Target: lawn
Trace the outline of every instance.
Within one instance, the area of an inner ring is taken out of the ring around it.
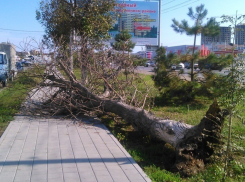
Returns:
[[[221,154],[214,155],[211,164],[207,164],[205,171],[197,175],[190,178],[183,179],[178,174],[174,174],[168,171],[175,159],[174,148],[167,143],[152,140],[150,136],[145,135],[140,132],[135,131],[130,124],[118,120],[115,122],[112,117],[107,115],[101,117],[105,124],[126,149],[134,159],[138,163],[151,179],[153,181],[206,181],[221,181],[224,173],[223,168],[223,163],[214,158]],[[159,117],[172,119],[178,121],[182,121],[188,124],[197,125],[206,113],[213,100],[203,97],[197,97],[194,101],[187,103],[176,104],[173,102],[168,102],[168,104],[160,103],[162,104],[156,104],[150,111]],[[236,160],[232,161],[230,177],[227,178],[226,181],[245,181],[245,151],[244,153],[245,145],[245,130],[244,121],[238,118],[234,118],[232,130],[233,158]],[[228,135],[227,118],[222,131],[223,140],[225,145]],[[154,85],[150,75],[144,75],[144,80],[150,85]],[[244,103],[239,106],[239,110],[241,111],[240,115],[245,117]],[[155,88],[151,94],[157,98],[159,94]],[[222,160],[222,157],[218,157],[218,160]]]
[[[21,104],[24,100],[26,98],[27,94],[32,88],[36,86],[36,85],[40,80],[40,78],[32,77],[37,73],[43,73],[43,69],[38,69],[32,68],[34,69],[30,69],[25,72],[20,72],[17,76],[13,82],[9,82],[7,87],[3,89],[1,89],[0,94],[0,137],[8,125],[8,123],[12,120],[13,120],[15,114],[19,111]]]
[[[206,170],[193,177],[183,179],[177,174],[169,172],[170,167],[173,165],[175,158],[175,149],[167,143],[152,140],[151,137],[137,131],[135,131],[131,125],[119,119],[114,114],[100,115],[102,120],[109,129],[142,168],[152,181],[162,182],[163,181],[211,181],[209,182],[217,181],[221,181],[224,173],[222,160],[225,153],[218,153],[214,155],[210,163],[206,165]],[[178,103],[170,101],[166,102],[160,99],[160,95],[158,90],[155,86],[150,75],[139,75],[140,79],[136,79],[132,82],[138,89],[138,95],[140,99],[146,94],[146,85],[152,88],[147,98],[153,98],[155,101],[155,105],[150,109],[156,116],[184,122],[193,125],[197,125],[204,116],[213,101],[205,97],[196,97],[194,101],[186,103]],[[226,180],[227,181],[244,181],[245,171],[245,162],[244,160],[245,154],[244,150],[245,146],[244,134],[245,132],[244,121],[238,118],[234,118],[232,129],[232,139],[233,159],[230,166],[230,174]],[[120,85],[115,82],[114,85],[117,89],[121,87],[123,91],[128,93],[128,99],[131,99],[132,93],[134,92],[134,88],[129,85]],[[228,135],[227,118],[222,131],[223,140],[224,144],[222,148],[224,150]],[[240,116],[245,118],[245,112],[243,108],[244,102],[239,107],[240,112],[241,110]],[[103,82],[98,79],[94,81],[100,84],[100,92],[103,92]],[[75,69],[74,71],[77,78],[81,78],[81,73],[79,69]],[[126,79],[122,73],[117,79],[121,81]],[[128,79],[131,78],[129,74]]]

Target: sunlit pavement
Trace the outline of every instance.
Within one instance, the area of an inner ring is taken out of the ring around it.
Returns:
[[[31,181],[35,182],[52,181],[59,182],[63,181],[72,182],[76,182],[85,181],[89,182],[102,181],[100,182],[119,181],[124,182],[129,181],[136,182],[151,181],[142,170],[112,134],[108,130],[105,126],[98,121],[92,118],[81,118],[82,122],[76,122],[73,120],[66,120],[59,118],[52,118],[48,119],[23,116],[16,116],[14,121],[11,122],[0,139],[0,182],[20,182]]]

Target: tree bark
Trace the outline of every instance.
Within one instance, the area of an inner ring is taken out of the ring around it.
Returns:
[[[196,38],[197,34],[195,34],[194,37],[194,44],[192,53],[191,66],[191,80],[193,83],[194,79],[194,55],[196,43]]]
[[[174,172],[178,172],[183,176],[190,176],[204,169],[204,164],[214,152],[212,145],[219,143],[221,128],[224,119],[221,110],[216,101],[212,104],[206,114],[198,125],[194,126],[172,120],[158,118],[146,110],[134,107],[126,104],[122,101],[118,100],[113,100],[100,96],[95,95],[92,93],[80,83],[76,81],[71,82],[56,78],[57,77],[51,75],[46,77],[61,88],[76,90],[77,95],[76,99],[83,100],[82,104],[83,109],[91,109],[96,108],[108,112],[114,113],[123,118],[127,122],[131,123],[135,129],[141,131],[155,139],[166,142],[175,147],[176,155],[176,161],[174,165],[171,169]]]

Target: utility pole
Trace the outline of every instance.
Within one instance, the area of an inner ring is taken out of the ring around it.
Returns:
[[[160,30],[161,32],[161,1],[163,0],[159,0],[159,20],[158,31],[159,29],[158,38],[158,47],[161,47],[160,41],[160,37],[162,36],[160,36],[161,34]]]

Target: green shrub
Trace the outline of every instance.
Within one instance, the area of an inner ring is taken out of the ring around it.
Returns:
[[[161,99],[165,101],[164,102],[168,101],[169,102],[177,102],[175,103],[189,102],[194,100],[197,93],[198,89],[200,86],[199,84],[195,82],[191,82],[179,79],[178,77],[170,78],[168,76],[168,86],[165,86],[161,91]]]

